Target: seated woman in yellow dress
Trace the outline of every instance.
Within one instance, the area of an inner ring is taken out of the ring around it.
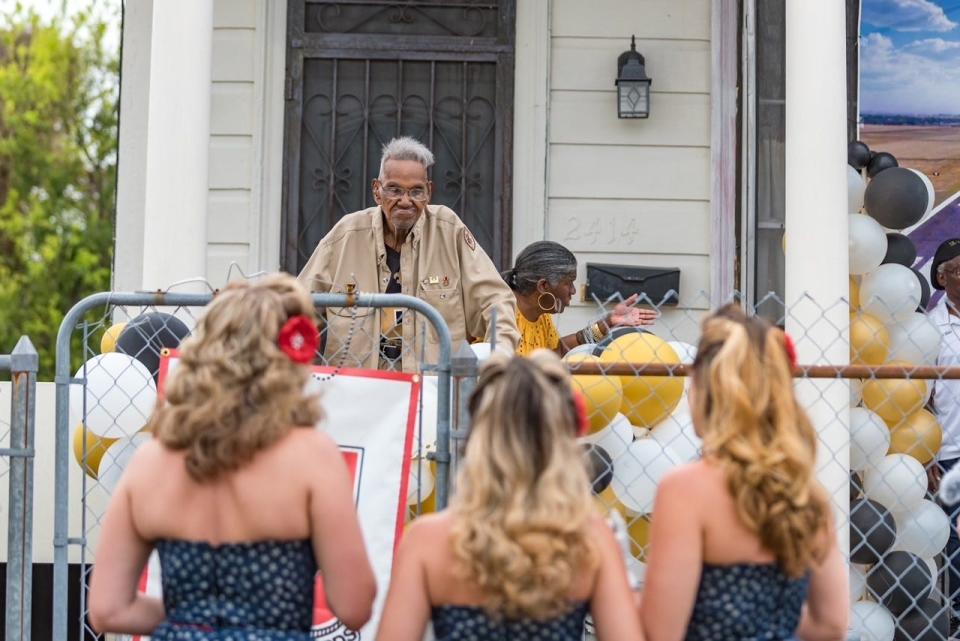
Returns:
[[[561,355],[579,345],[600,342],[614,327],[652,325],[657,317],[657,311],[634,307],[638,296],[634,295],[619,304],[608,314],[575,333],[560,337],[552,318],[553,314],[562,313],[576,293],[574,283],[577,267],[576,256],[563,246],[553,241],[537,241],[528,246],[517,256],[514,267],[501,274],[516,296],[516,322],[522,338],[515,353],[524,356],[539,348],[551,349]]]

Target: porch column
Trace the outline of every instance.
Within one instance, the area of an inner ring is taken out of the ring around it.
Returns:
[[[208,154],[210,127],[211,63],[213,24],[213,0],[165,0],[153,2],[146,152],[142,287],[149,290],[162,289],[179,280],[206,275],[206,219],[208,188]]]
[[[786,3],[786,58],[785,71],[786,93],[786,261],[785,265],[786,329],[796,341],[799,363],[842,364],[849,363],[849,308],[844,299],[848,294],[848,235],[846,191],[846,42],[844,2],[808,2],[791,0]],[[847,545],[849,445],[849,386],[835,380],[824,381],[800,380],[796,388],[820,435],[818,477],[833,498],[838,518],[838,528],[844,549]]]

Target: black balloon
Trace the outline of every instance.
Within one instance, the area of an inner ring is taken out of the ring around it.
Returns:
[[[116,350],[133,357],[142,363],[156,380],[158,376],[161,350],[165,348],[175,349],[190,332],[188,328],[181,320],[170,314],[158,312],[141,314],[126,324],[116,343]]]
[[[928,598],[918,607],[912,609],[898,620],[894,638],[895,641],[946,641],[950,638],[949,633],[949,625],[948,610],[950,606],[946,604],[940,604],[936,601]]]
[[[590,443],[586,443],[584,447],[588,462],[587,469],[593,492],[598,494],[608,487],[612,480],[613,476],[613,468],[612,459],[605,449],[598,445]]]
[[[872,154],[867,166],[868,177],[873,178],[885,170],[899,166],[898,162],[892,154],[885,152],[880,152]]]
[[[927,211],[929,196],[926,186],[920,176],[906,168],[894,167],[878,175],[867,184],[864,197],[864,203],[867,213],[885,227],[892,229],[904,229],[919,221]]]
[[[850,519],[849,532],[851,561],[862,564],[875,563],[888,551],[895,541],[897,530],[893,516],[883,505],[868,499],[850,501]]]
[[[907,267],[911,267],[916,259],[917,253],[914,243],[905,235],[898,233],[887,233],[887,252],[881,264],[896,263]]]
[[[927,565],[919,556],[905,551],[893,551],[884,556],[876,566],[871,569],[867,577],[867,585],[873,593],[895,616],[899,617],[915,606],[921,605],[931,592],[933,578]]]
[[[930,285],[926,277],[920,272],[917,269],[911,268],[911,270],[918,279],[921,285],[921,290],[922,290],[920,303],[917,309],[918,312],[925,313],[931,294],[931,290]]]
[[[848,164],[859,171],[868,165],[871,157],[871,153],[869,147],[864,143],[860,141],[851,141],[848,145]]]
[[[850,492],[849,498],[851,502],[861,497],[863,493],[863,488],[862,479],[859,473],[852,471],[850,473],[849,494]]]
[[[602,340],[597,343],[593,351],[593,355],[600,356],[609,344],[616,339],[622,336],[634,333],[653,333],[648,330],[643,329],[639,327],[626,326],[613,328]]]

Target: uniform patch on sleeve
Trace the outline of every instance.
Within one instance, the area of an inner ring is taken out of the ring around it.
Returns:
[[[473,252],[476,248],[476,241],[470,231],[464,228],[463,233],[463,237],[464,241]]]

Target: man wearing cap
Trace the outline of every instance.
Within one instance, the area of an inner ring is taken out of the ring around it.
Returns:
[[[960,367],[960,238],[952,238],[941,243],[934,256],[930,270],[930,282],[935,289],[944,291],[944,296],[927,315],[941,331],[942,338],[937,365],[944,367]],[[936,380],[934,384],[931,402],[944,436],[936,465],[931,466],[931,479],[936,486],[941,474],[960,463],[960,380]],[[948,593],[953,604],[951,628],[956,629],[960,623],[960,562],[960,538],[956,529],[960,508],[960,504],[948,508],[950,512],[951,527],[946,552],[950,568]]]
[[[379,175],[372,183],[373,197],[378,206],[346,215],[322,239],[298,278],[311,292],[346,292],[401,293],[421,298],[440,311],[450,331],[454,347],[471,337],[488,339],[495,334],[498,347],[513,351],[519,339],[514,310],[514,297],[485,252],[458,216],[447,207],[429,204],[433,188],[426,171],[435,162],[431,151],[414,139],[401,136],[384,145]],[[342,363],[347,366],[409,371],[417,371],[420,360],[436,363],[440,352],[437,334],[425,319],[398,309],[327,309],[326,358],[334,365],[340,364],[342,356],[351,356]]]

